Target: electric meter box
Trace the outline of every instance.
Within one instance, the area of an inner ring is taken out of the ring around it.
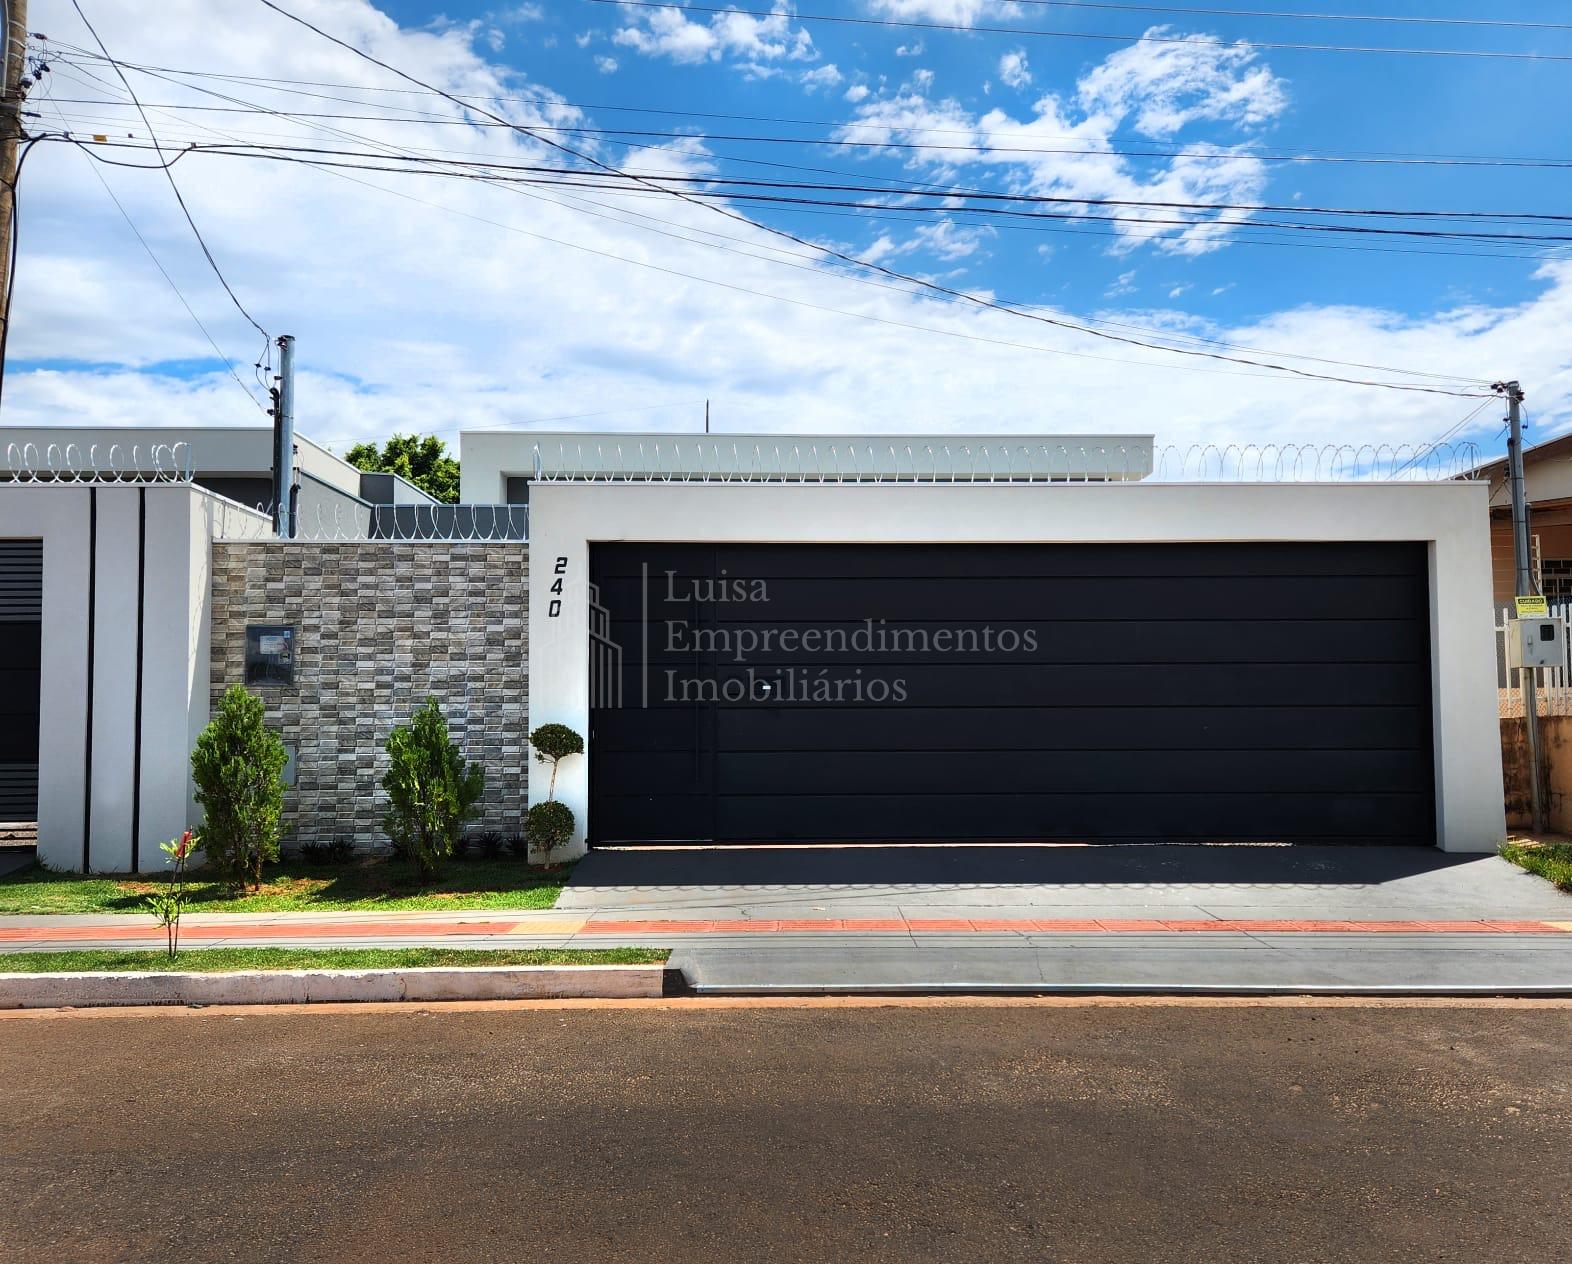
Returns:
[[[1507,641],[1508,666],[1512,668],[1560,668],[1567,666],[1565,621],[1559,618],[1543,617],[1510,620]]]

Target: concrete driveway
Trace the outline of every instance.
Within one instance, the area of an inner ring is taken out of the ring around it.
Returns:
[[[1572,916],[1572,897],[1493,855],[1449,855],[1430,848],[1227,846],[873,846],[595,849],[577,866],[558,908],[615,911],[651,918],[800,918],[897,916],[1023,918],[1249,918],[1295,920],[1456,920]]]

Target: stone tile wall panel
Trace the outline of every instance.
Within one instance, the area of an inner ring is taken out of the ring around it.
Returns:
[[[214,542],[211,684],[214,705],[231,683],[242,683],[246,624],[291,624],[297,629],[295,682],[292,688],[260,688],[270,723],[296,751],[296,779],[285,800],[285,846],[348,839],[364,850],[388,845],[380,822],[387,800],[380,783],[387,766],[384,744],[393,725],[405,722],[428,694],[437,698],[465,757],[483,763],[487,779],[481,818],[472,826],[519,833],[527,798],[528,758],[528,550],[520,543]]]

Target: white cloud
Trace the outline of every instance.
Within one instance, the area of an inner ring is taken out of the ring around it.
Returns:
[[[1170,299],[1177,299],[1193,288],[1193,283],[1187,283],[1174,286],[1167,292]]]
[[[868,0],[867,7],[873,13],[899,20],[918,20],[961,25],[971,25],[980,17],[1009,12],[1010,6],[1000,4],[995,0]]]
[[[856,120],[837,130],[836,137],[873,143],[900,142],[917,147],[897,151],[912,168],[950,176],[969,167],[1002,168],[1019,191],[1040,195],[1098,200],[1240,204],[1259,200],[1266,185],[1265,164],[1234,147],[1191,142],[1186,153],[1160,165],[1136,166],[1111,151],[1115,138],[1127,129],[1165,136],[1197,120],[1252,127],[1280,114],[1288,102],[1281,82],[1252,53],[1203,37],[1180,46],[1132,46],[1117,51],[1079,78],[1071,101],[1049,92],[1033,104],[1031,117],[1019,119],[997,107],[977,116],[953,99],[929,100],[929,83],[913,83],[897,94],[860,104]],[[1192,225],[1175,224],[1171,211],[1122,206],[1112,227],[1117,249],[1130,250],[1145,242],[1170,253],[1196,256],[1219,248],[1248,213],[1219,209]],[[956,149],[969,138],[975,152]]]
[[[908,86],[910,91],[920,94],[925,94],[931,89],[935,76],[932,69],[924,67],[913,71]]]
[[[574,40],[577,46],[584,49],[598,37],[599,32],[592,30],[587,30],[574,36]]]
[[[923,41],[919,39],[911,43],[899,45],[894,51],[895,57],[911,57],[920,56],[926,50]]]
[[[804,71],[799,78],[799,82],[809,91],[823,90],[827,91],[836,87],[844,81],[844,76],[834,63],[828,63],[809,71]]]
[[[1133,292],[1136,287],[1133,282],[1137,272],[1132,269],[1120,273],[1113,284],[1105,290],[1105,297],[1118,297]]]
[[[1024,50],[1016,49],[1002,55],[998,64],[999,78],[1008,86],[1019,90],[1028,86],[1032,81],[1032,75],[1028,67],[1028,59]]]
[[[615,74],[619,67],[618,59],[605,55],[596,55],[594,60],[597,70],[603,75]]]
[[[629,23],[613,35],[614,42],[646,55],[690,64],[732,57],[754,65],[779,60],[812,60],[818,55],[808,30],[791,24],[791,7],[777,0],[766,17],[761,18],[733,10],[711,15],[708,22],[691,20],[684,12],[674,9],[642,10],[630,15]]]
[[[870,89],[864,84],[858,83],[849,87],[844,94],[844,99],[855,104],[861,102],[870,95]]]
[[[1286,85],[1266,66],[1257,64],[1254,50],[1223,42],[1210,35],[1191,35],[1181,44],[1132,44],[1112,54],[1077,84],[1079,104],[1088,115],[1115,115],[1143,135],[1166,139],[1196,120],[1225,121],[1248,127],[1258,126],[1280,115],[1287,107]],[[1150,27],[1147,36],[1177,34],[1171,27]]]
[[[632,198],[606,219],[550,194],[537,198],[475,182],[364,172],[364,184],[306,166],[191,155],[175,169],[188,204],[235,291],[269,330],[298,335],[301,431],[343,445],[394,430],[523,425],[543,417],[627,409],[575,425],[622,428],[690,427],[701,414],[656,406],[713,397],[718,427],[790,431],[1052,430],[1081,428],[1091,399],[1101,428],[1156,430],[1163,441],[1425,441],[1452,425],[1473,406],[1466,401],[1270,377],[1238,366],[1187,361],[1004,315],[853,281],[845,269],[785,267],[760,256],[801,248],[687,202]],[[41,145],[27,164],[31,213],[22,241],[6,398],[7,424],[260,424],[263,416],[224,372],[180,368],[212,353],[109,202],[82,152]],[[1529,383],[1544,436],[1572,426],[1572,263],[1554,263],[1512,303],[1487,294],[1428,312],[1306,305],[1233,324],[1190,323],[1188,331],[1246,345],[1490,378],[1508,371]],[[132,6],[104,6],[93,20],[118,57],[237,75],[274,75],[387,86],[387,75],[253,6],[237,6],[223,25],[206,20],[210,0],[166,0],[155,28]],[[552,87],[493,64],[468,31],[403,30],[362,2],[337,0],[332,29],[374,55],[448,91],[557,100]],[[182,290],[247,380],[260,341],[216,286],[162,180],[110,167],[103,172]],[[344,123],[372,141],[516,163],[542,162],[546,151],[514,133],[452,125],[461,116],[416,92],[377,94],[386,104],[443,115],[443,123]],[[690,174],[703,166],[694,141],[681,150],[641,151],[638,163]],[[594,122],[565,104],[516,105],[518,122]],[[1044,313],[1078,318],[1042,297],[1019,275],[1002,297],[1038,301]],[[724,232],[736,254],[651,232]],[[926,125],[950,108],[921,100],[902,104]],[[318,143],[309,127],[273,120],[269,129]],[[288,96],[237,86],[226,93],[276,104]],[[1465,438],[1489,437],[1495,416],[1488,409]],[[205,101],[170,84],[163,100]],[[907,240],[882,248],[921,261]],[[1095,185],[1097,173],[1054,176]]]

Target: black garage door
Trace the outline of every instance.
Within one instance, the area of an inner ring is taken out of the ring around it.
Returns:
[[[905,840],[1268,841],[1429,844],[1434,843],[1427,570],[1424,544],[1260,544],[1136,545],[594,545],[591,558],[596,696],[592,701],[590,838],[601,843]]]

